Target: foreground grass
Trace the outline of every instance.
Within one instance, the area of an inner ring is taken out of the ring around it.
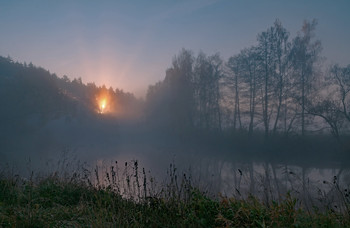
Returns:
[[[191,189],[188,199],[179,200],[175,197],[148,197],[138,200],[126,199],[108,188],[99,189],[91,186],[82,181],[63,180],[57,177],[46,177],[34,184],[31,180],[24,181],[18,178],[0,178],[0,227],[350,227],[349,216],[331,211],[309,213],[298,207],[298,201],[287,195],[284,201],[280,203],[272,202],[267,206],[253,197],[243,200],[222,197],[216,200],[211,199],[197,189]]]

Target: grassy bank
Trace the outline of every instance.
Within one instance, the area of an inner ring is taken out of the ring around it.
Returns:
[[[140,196],[141,192],[136,192],[137,198],[124,197],[110,185],[97,188],[80,177],[63,178],[56,174],[42,178],[32,178],[25,180],[17,176],[8,177],[2,176],[0,182],[0,227],[350,227],[349,213],[343,214],[330,210],[321,212],[316,209],[312,212],[308,212],[299,204],[298,200],[288,195],[280,202],[263,203],[253,197],[242,200],[232,198],[220,197],[213,199],[199,190],[191,187],[187,181],[186,188],[178,188],[176,194],[170,184],[166,184],[158,194]],[[142,183],[135,188],[142,189]]]

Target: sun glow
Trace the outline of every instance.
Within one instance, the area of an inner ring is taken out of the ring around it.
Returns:
[[[97,112],[101,114],[104,114],[110,112],[110,103],[109,105],[110,100],[107,96],[103,95],[101,96],[100,96],[96,98],[97,104]]]
[[[102,99],[100,102],[100,111],[99,109],[100,113],[104,113],[106,108],[106,99]]]
[[[97,113],[107,115],[109,116],[114,115],[117,113],[117,98],[113,91],[114,90],[104,88],[100,88],[97,92],[95,96],[94,104],[94,108]]]

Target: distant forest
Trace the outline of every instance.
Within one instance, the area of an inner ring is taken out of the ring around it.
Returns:
[[[131,94],[118,89],[108,88],[104,85],[99,87],[92,83],[83,84],[81,78],[71,80],[65,75],[61,78],[40,67],[36,67],[31,62],[30,64],[14,62],[10,57],[0,57],[0,101],[2,108],[0,114],[1,116],[2,126],[11,125],[10,127],[23,126],[25,121],[32,123],[39,126],[50,120],[64,116],[69,117],[75,117],[78,115],[87,115],[99,111],[98,96],[102,95],[109,97],[109,107],[111,108],[117,105],[124,107],[117,110],[119,116],[127,115],[136,112],[131,108],[140,102]]]
[[[100,108],[98,98],[103,95],[108,98],[108,109],[114,109],[113,115],[108,115],[104,118],[113,119],[125,116],[132,117],[138,113],[137,109],[141,107],[141,101],[137,100],[134,95],[118,89],[108,88],[105,86],[97,86],[93,83],[83,84],[81,78],[70,80],[66,75],[61,78],[40,67],[37,67],[32,64],[14,62],[10,57],[0,57],[0,124],[1,128],[0,135],[0,148],[2,152],[12,151],[14,147],[31,138],[49,123],[55,120],[62,119],[68,124],[73,121],[78,121],[80,126],[91,125],[101,120]],[[118,109],[114,108],[116,106],[120,107]]]
[[[274,24],[265,31],[258,34],[256,44],[242,50],[225,61],[217,54],[207,55],[201,51],[197,56],[190,50],[182,49],[173,59],[171,67],[167,69],[165,79],[149,87],[145,100],[136,99],[133,94],[104,86],[97,86],[93,83],[84,84],[80,78],[72,80],[66,76],[60,77],[32,64],[14,62],[10,57],[0,57],[0,123],[2,130],[0,135],[3,140],[10,137],[11,132],[15,133],[14,129],[31,132],[34,128],[39,128],[52,119],[58,118],[75,119],[84,118],[135,119],[154,129],[181,136],[206,133],[234,140],[234,136],[240,135],[249,138],[259,137],[263,141],[279,138],[302,138],[312,136],[331,136],[338,145],[344,146],[349,153],[350,107],[350,65],[346,66],[333,65],[324,67],[324,59],[321,55],[322,47],[321,42],[315,36],[317,21],[305,21],[297,35],[293,38],[277,19]],[[108,97],[106,112],[100,113],[99,96]]]

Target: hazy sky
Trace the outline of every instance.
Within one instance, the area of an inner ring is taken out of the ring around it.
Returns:
[[[183,48],[192,49],[196,54],[201,50],[208,54],[219,52],[225,60],[241,50],[254,44],[258,33],[267,29],[278,17],[294,38],[304,19],[318,19],[317,36],[322,42],[324,48],[322,53],[327,59],[328,63],[350,64],[350,0],[227,0],[217,1],[161,0],[157,1],[147,0],[137,1],[127,0],[123,1],[63,0],[58,1],[42,0],[0,0],[0,55],[5,56],[9,55],[15,60],[41,66],[60,76],[67,75],[71,78],[82,77],[83,82],[94,82],[98,85],[104,84],[133,92],[138,96],[144,95],[148,86],[164,78],[166,68],[171,65],[172,57]]]

